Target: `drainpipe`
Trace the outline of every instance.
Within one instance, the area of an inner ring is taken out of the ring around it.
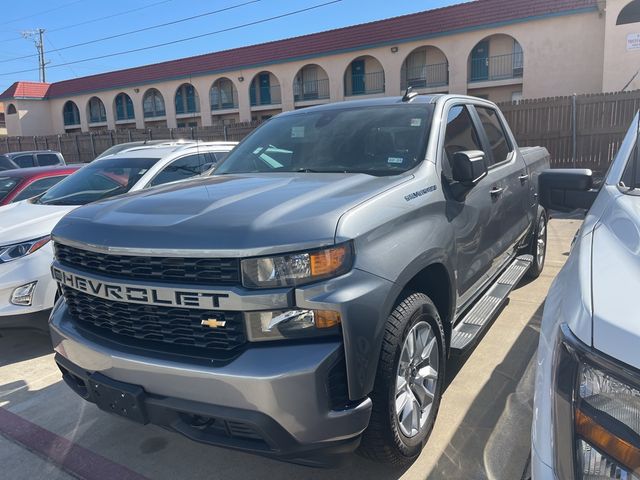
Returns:
[[[572,97],[572,145],[573,163],[573,167],[576,168],[577,158],[577,111],[576,113],[577,107],[577,95],[574,93]]]

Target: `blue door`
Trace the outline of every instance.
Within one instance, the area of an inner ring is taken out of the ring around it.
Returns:
[[[351,64],[352,95],[365,94],[365,60],[354,60]]]
[[[471,81],[477,81],[488,80],[489,76],[489,41],[483,41],[478,43],[472,52],[471,61]]]
[[[270,73],[261,73],[259,76],[260,98],[260,104],[265,105],[271,105],[270,77]]]

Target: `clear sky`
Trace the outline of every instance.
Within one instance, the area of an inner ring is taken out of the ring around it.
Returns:
[[[32,39],[21,38],[22,32],[39,28],[45,28],[45,48],[47,59],[50,63],[47,68],[47,81],[54,81],[216,51],[376,20],[458,3],[463,0],[334,0],[336,3],[273,20],[260,22],[269,18],[326,3],[332,0],[77,0],[22,0],[4,3],[0,20],[0,92],[17,80],[38,80],[36,49]],[[253,22],[261,23],[154,49],[64,66],[60,64],[143,47],[239,26]],[[64,50],[64,47],[174,21],[191,16],[200,16],[193,20]],[[203,16],[199,15],[235,6],[228,10]],[[30,55],[35,56],[16,60],[11,59]]]

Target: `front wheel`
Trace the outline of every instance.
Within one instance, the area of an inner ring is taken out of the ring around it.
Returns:
[[[360,452],[368,458],[385,463],[402,465],[412,462],[420,453],[432,430],[438,410],[444,380],[446,359],[443,327],[437,309],[429,297],[421,293],[410,293],[405,296],[388,318],[374,388],[371,394],[373,405],[370,423],[363,435]]]

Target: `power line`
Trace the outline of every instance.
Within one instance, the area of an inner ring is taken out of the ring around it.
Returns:
[[[231,31],[256,25],[306,12],[330,5],[342,2],[344,0],[332,0],[326,2],[302,9],[297,10],[259,20],[215,31],[162,43],[114,53],[97,56],[50,66],[49,68],[56,68],[91,61],[114,57],[158,48],[188,41]],[[0,73],[0,76],[5,76],[36,71],[38,69],[27,69],[6,73]]]
[[[0,25],[4,25],[17,22],[23,20],[39,16],[48,13],[68,7],[82,2],[84,0],[77,0],[61,5],[56,7],[36,13],[21,17],[11,20],[2,22]]]
[[[174,0],[162,0],[150,4],[104,16],[95,18],[72,24],[47,30],[50,33],[69,29],[113,18],[153,7],[171,2]],[[19,37],[11,37],[13,38],[0,40],[2,42],[12,42],[22,39]]]
[[[192,16],[179,19],[134,30],[104,37],[79,43],[66,46],[49,51],[49,53],[66,50],[110,40],[126,36],[151,30],[177,24],[213,15],[219,13],[239,8],[251,4],[258,3],[263,0],[252,0],[242,3]],[[29,54],[23,56],[0,60],[0,63],[6,63],[38,56],[33,54]]]

